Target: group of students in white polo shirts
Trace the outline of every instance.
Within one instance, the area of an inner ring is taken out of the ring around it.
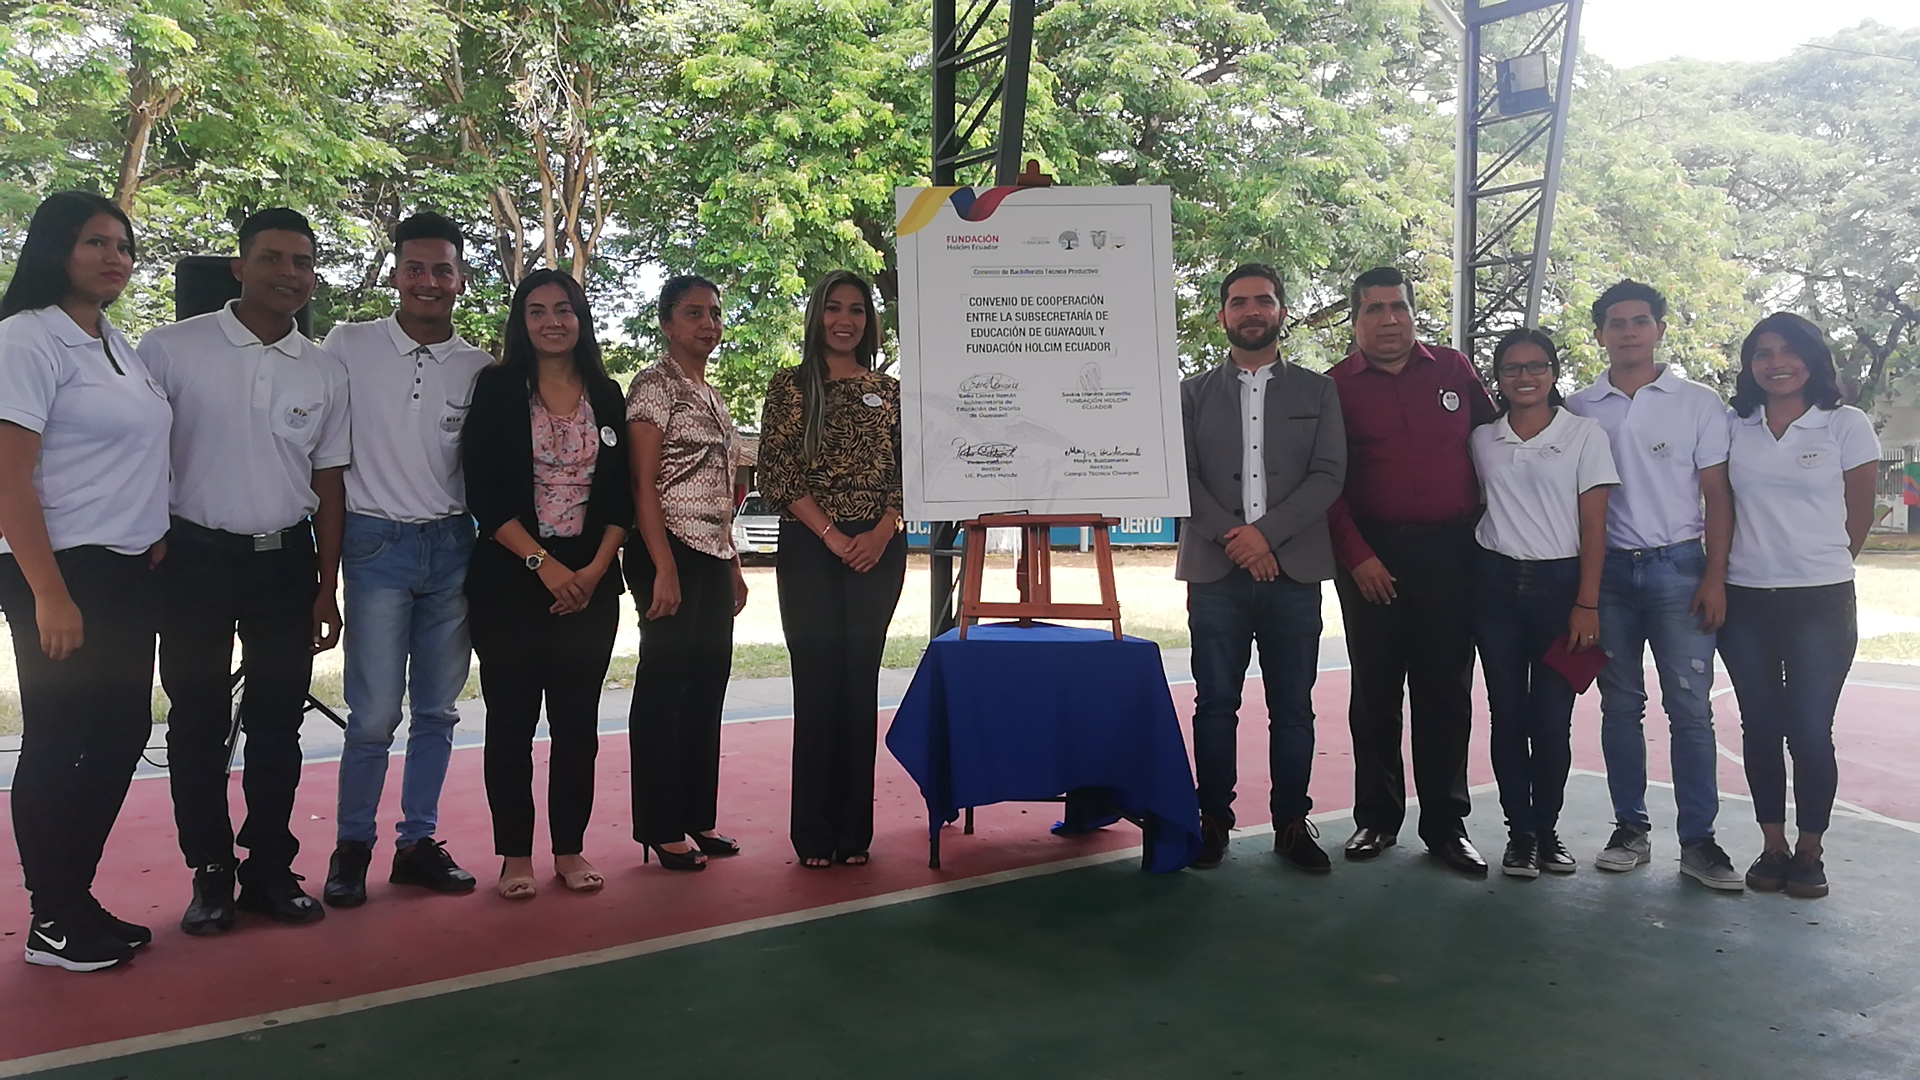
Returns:
[[[1473,593],[1473,626],[1492,714],[1491,755],[1509,831],[1502,872],[1522,879],[1576,868],[1556,829],[1571,760],[1570,723],[1576,688],[1597,676],[1602,698],[1602,742],[1617,825],[1595,864],[1618,873],[1649,863],[1643,655],[1650,644],[1669,720],[1681,872],[1712,888],[1827,895],[1822,846],[1837,788],[1832,719],[1858,641],[1852,566],[1870,527],[1880,449],[1871,422],[1859,409],[1843,404],[1830,350],[1817,326],[1789,312],[1769,315],[1746,336],[1732,405],[1654,358],[1665,329],[1666,300],[1650,286],[1626,280],[1605,291],[1591,311],[1610,366],[1594,385],[1561,400],[1558,348],[1540,330],[1516,329],[1497,342],[1491,363],[1499,417],[1472,432],[1470,448],[1485,496]],[[1743,875],[1715,839],[1718,758],[1710,705],[1716,649],[1727,668],[1739,705],[1746,772],[1763,849]],[[1786,836],[1787,755],[1793,760],[1797,837]]]
[[[390,746],[408,697],[412,714],[392,881],[459,893],[475,885],[432,837],[469,655],[464,582],[476,534],[458,470],[459,437],[477,373],[493,359],[455,334],[450,312],[464,285],[458,226],[438,214],[415,214],[395,231],[396,317],[337,327],[324,348],[304,337],[297,318],[316,288],[313,230],[302,215],[283,207],[256,212],[239,226],[238,299],[211,312],[150,330],[135,351],[104,314],[129,281],[135,252],[133,226],[118,206],[92,193],[60,192],[37,208],[0,311],[0,590],[19,665],[23,734],[11,804],[33,916],[25,941],[28,962],[86,972],[116,966],[153,939],[149,928],[110,915],[91,894],[100,855],[149,734],[156,638],[162,687],[169,697],[168,764],[179,842],[195,881],[181,928],[191,934],[222,933],[244,909],[297,925],[325,915],[291,867],[299,845],[290,826],[314,654],[339,642],[343,621],[335,600],[345,550],[350,618],[345,692],[351,717],[341,764],[338,836],[326,897],[337,906],[361,902]],[[245,818],[236,835],[227,803],[235,692],[243,696]],[[235,636],[242,645],[241,685],[232,668]]]

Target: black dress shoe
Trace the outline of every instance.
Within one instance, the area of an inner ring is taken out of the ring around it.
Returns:
[[[1296,868],[1310,873],[1325,873],[1330,871],[1330,859],[1317,843],[1318,830],[1305,816],[1284,823],[1275,830],[1274,851]]]
[[[191,936],[206,936],[225,932],[232,927],[235,917],[235,869],[229,864],[215,864],[195,869],[192,900],[181,921],[181,929]]]
[[[1200,819],[1202,844],[1200,854],[1189,864],[1191,868],[1205,870],[1216,868],[1221,864],[1229,844],[1230,828],[1213,816],[1202,813]]]
[[[428,838],[396,850],[389,881],[394,884],[420,886],[445,894],[463,894],[472,891],[477,883],[475,877],[458,866],[444,848],[444,843]]]
[[[1488,871],[1487,863],[1465,836],[1456,836],[1437,843],[1429,843],[1428,848],[1430,854],[1440,859],[1451,869],[1466,875],[1484,877]]]
[[[1396,833],[1365,827],[1358,827],[1345,845],[1344,850],[1345,859],[1360,861],[1372,859],[1378,856],[1387,848],[1395,845],[1397,841]]]
[[[250,861],[242,866],[238,874],[240,889],[235,906],[240,909],[263,914],[277,921],[291,925],[300,925],[319,921],[325,918],[325,910],[318,901],[304,892],[299,883],[305,878],[284,867],[261,867]]]
[[[371,855],[371,845],[356,840],[340,840],[330,859],[328,876],[323,887],[323,900],[329,906],[343,908],[359,907],[367,901],[366,877]]]

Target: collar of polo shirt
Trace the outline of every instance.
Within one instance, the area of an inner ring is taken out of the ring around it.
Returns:
[[[454,350],[466,344],[457,332],[442,342],[423,345],[410,337],[400,325],[396,315],[390,315],[383,320],[393,345],[401,356],[411,356],[422,348],[438,363],[443,363]]]
[[[237,348],[258,345],[278,351],[292,358],[302,357],[307,341],[299,330],[297,322],[286,336],[272,343],[263,342],[237,318],[233,310],[239,301],[233,300],[218,309],[217,319],[225,335],[231,344]]]
[[[54,337],[67,347],[81,347],[97,343],[114,334],[115,328],[103,312],[101,319],[102,338],[95,338],[78,325],[64,308],[54,305],[40,310],[39,315]]]
[[[1641,389],[1656,389],[1664,393],[1671,393],[1677,391],[1677,385],[1681,378],[1669,364],[1659,364],[1659,376]],[[1623,397],[1627,396],[1624,392],[1619,390],[1611,383],[1610,370],[1603,370],[1596,380],[1596,388],[1602,389],[1599,396],[1615,395]]]
[[[1530,440],[1523,440],[1512,430],[1510,422],[1510,413],[1501,415],[1493,424],[1493,436],[1498,441],[1520,445],[1524,445],[1540,439],[1558,426],[1562,425],[1563,421],[1569,414],[1567,408],[1556,408],[1548,424]]]
[[[1789,428],[1819,429],[1830,427],[1835,410],[1823,409],[1816,406],[1809,406],[1805,412],[1790,424]],[[1740,423],[1751,426],[1765,424],[1765,409],[1763,405],[1755,408],[1749,416],[1736,418]]]

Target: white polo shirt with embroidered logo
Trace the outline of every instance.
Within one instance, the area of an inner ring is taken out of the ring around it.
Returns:
[[[1559,407],[1546,427],[1532,438],[1523,441],[1512,429],[1506,415],[1473,430],[1468,443],[1487,504],[1474,535],[1480,546],[1521,561],[1545,561],[1578,557],[1580,545],[1579,496],[1595,487],[1620,483],[1606,433],[1598,423]]]
[[[126,555],[140,554],[165,535],[168,525],[168,439],[172,415],[162,391],[125,337],[103,316],[101,339],[87,334],[61,307],[51,306],[0,319],[0,419],[39,434],[41,442],[33,477],[53,551],[99,545]],[[0,538],[0,553],[12,548]]]
[[[235,301],[213,312],[153,329],[140,341],[139,354],[173,406],[171,511],[203,527],[248,535],[268,533],[292,527],[319,508],[310,477],[315,470],[343,467],[351,461],[348,387],[346,369],[329,353],[294,330],[276,342],[263,343],[232,314]]]
[[[1575,414],[1598,422],[1608,436],[1621,484],[1609,497],[1607,536],[1609,549],[1654,549],[1703,538],[1706,530],[1698,472],[1728,461],[1726,406],[1714,390],[1683,378],[1663,364],[1658,377],[1630,397],[1614,387],[1604,371],[1592,386],[1568,396],[1566,407]]]
[[[1729,554],[1728,584],[1754,588],[1811,587],[1844,583],[1855,577],[1847,529],[1843,473],[1880,459],[1880,447],[1870,419],[1859,409],[1848,405],[1829,410],[1810,408],[1776,440],[1765,421],[1763,405],[1744,418],[1728,410],[1732,438],[1728,470],[1734,494],[1735,530]]]
[[[467,512],[458,444],[478,372],[493,363],[493,357],[457,336],[425,346],[410,338],[394,316],[374,321],[335,325],[323,345],[346,369],[351,391],[352,464],[344,476],[348,511],[398,522],[420,524]]]

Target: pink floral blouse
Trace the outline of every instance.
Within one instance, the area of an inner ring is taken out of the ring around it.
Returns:
[[[567,417],[554,417],[537,394],[531,398],[531,415],[535,506],[539,534],[543,537],[573,537],[582,534],[596,460],[600,443],[590,401],[584,392],[574,413]]]

